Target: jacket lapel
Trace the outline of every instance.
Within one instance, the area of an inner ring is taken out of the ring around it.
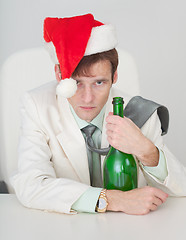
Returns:
[[[82,183],[90,184],[90,180],[88,162],[86,148],[84,138],[71,112],[68,101],[67,99],[59,96],[57,96],[58,106],[60,114],[61,131],[57,136],[57,138],[65,153],[71,163],[73,167],[80,179]]]

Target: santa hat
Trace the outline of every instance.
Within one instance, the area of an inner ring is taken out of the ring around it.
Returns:
[[[76,81],[71,78],[71,76],[77,66],[83,57],[84,56],[106,51],[113,49],[117,44],[116,34],[113,26],[109,24],[107,25],[95,20],[92,14],[85,14],[87,15],[78,16],[67,18],[46,18],[44,21],[44,39],[46,43],[46,47],[51,57],[52,61],[56,64],[60,64],[62,79],[58,85],[56,90],[57,94],[68,98],[74,95],[77,89]]]

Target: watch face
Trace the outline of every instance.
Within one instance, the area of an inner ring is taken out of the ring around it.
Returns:
[[[106,208],[106,201],[102,198],[100,198],[99,201],[99,209],[103,209]]]

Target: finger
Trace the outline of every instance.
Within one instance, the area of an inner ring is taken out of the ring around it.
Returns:
[[[157,210],[158,206],[154,204],[152,204],[150,208],[151,211],[153,211]]]
[[[154,189],[154,195],[158,198],[164,203],[166,200],[168,196],[168,194],[159,189],[155,188]]]
[[[111,123],[107,123],[106,126],[107,129],[111,129],[112,130],[115,125]]]
[[[108,126],[106,129],[106,135],[116,139],[119,141],[120,141],[124,142],[122,141],[123,135],[121,134],[121,130],[116,126]]]
[[[113,135],[113,131],[112,131],[109,129],[107,129],[106,132],[107,137],[112,137]]]
[[[117,124],[117,120],[118,122],[121,118],[121,117],[116,115],[110,114],[106,117],[106,122],[108,123]]]
[[[157,205],[155,206],[160,206],[163,202],[160,198],[156,197],[155,198],[153,202],[153,204]]]
[[[110,117],[113,116],[113,112],[109,112],[106,118],[106,121],[109,121]]]
[[[113,128],[114,130],[114,126],[111,124],[107,124],[106,127],[106,132],[107,136],[110,135],[112,135],[114,131]]]
[[[109,112],[108,115],[108,116],[112,116],[113,114],[113,112]]]
[[[113,147],[116,148],[115,143],[113,139],[111,137],[107,136],[108,143]]]

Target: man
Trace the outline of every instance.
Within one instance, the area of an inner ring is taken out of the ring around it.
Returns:
[[[112,84],[117,83],[117,68],[118,60],[115,48],[117,43],[114,30],[111,25],[105,25],[95,20],[92,14],[80,16],[60,19],[56,18],[46,18],[44,25],[44,37],[55,64],[56,79],[60,83],[52,82],[29,92],[23,96],[21,109],[22,119],[22,131],[20,139],[18,172],[11,180],[19,200],[27,207],[65,213],[88,212],[122,211],[128,214],[145,214],[156,209],[167,200],[168,194],[180,196],[186,195],[186,172],[183,167],[163,144],[161,124],[156,111],[152,115],[140,129],[127,117],[121,118],[112,114],[112,96],[120,96],[125,99],[125,107],[132,97],[112,88]],[[84,129],[88,125],[95,125],[97,130],[91,135],[97,148],[105,148],[110,144],[121,151],[132,154],[136,157],[136,161],[139,166],[139,177],[138,182],[139,188],[125,192],[114,190],[105,190],[102,186],[102,166],[104,158],[93,152],[91,156],[87,155],[88,151],[85,144],[86,134]],[[102,207],[100,203],[105,203]]]

